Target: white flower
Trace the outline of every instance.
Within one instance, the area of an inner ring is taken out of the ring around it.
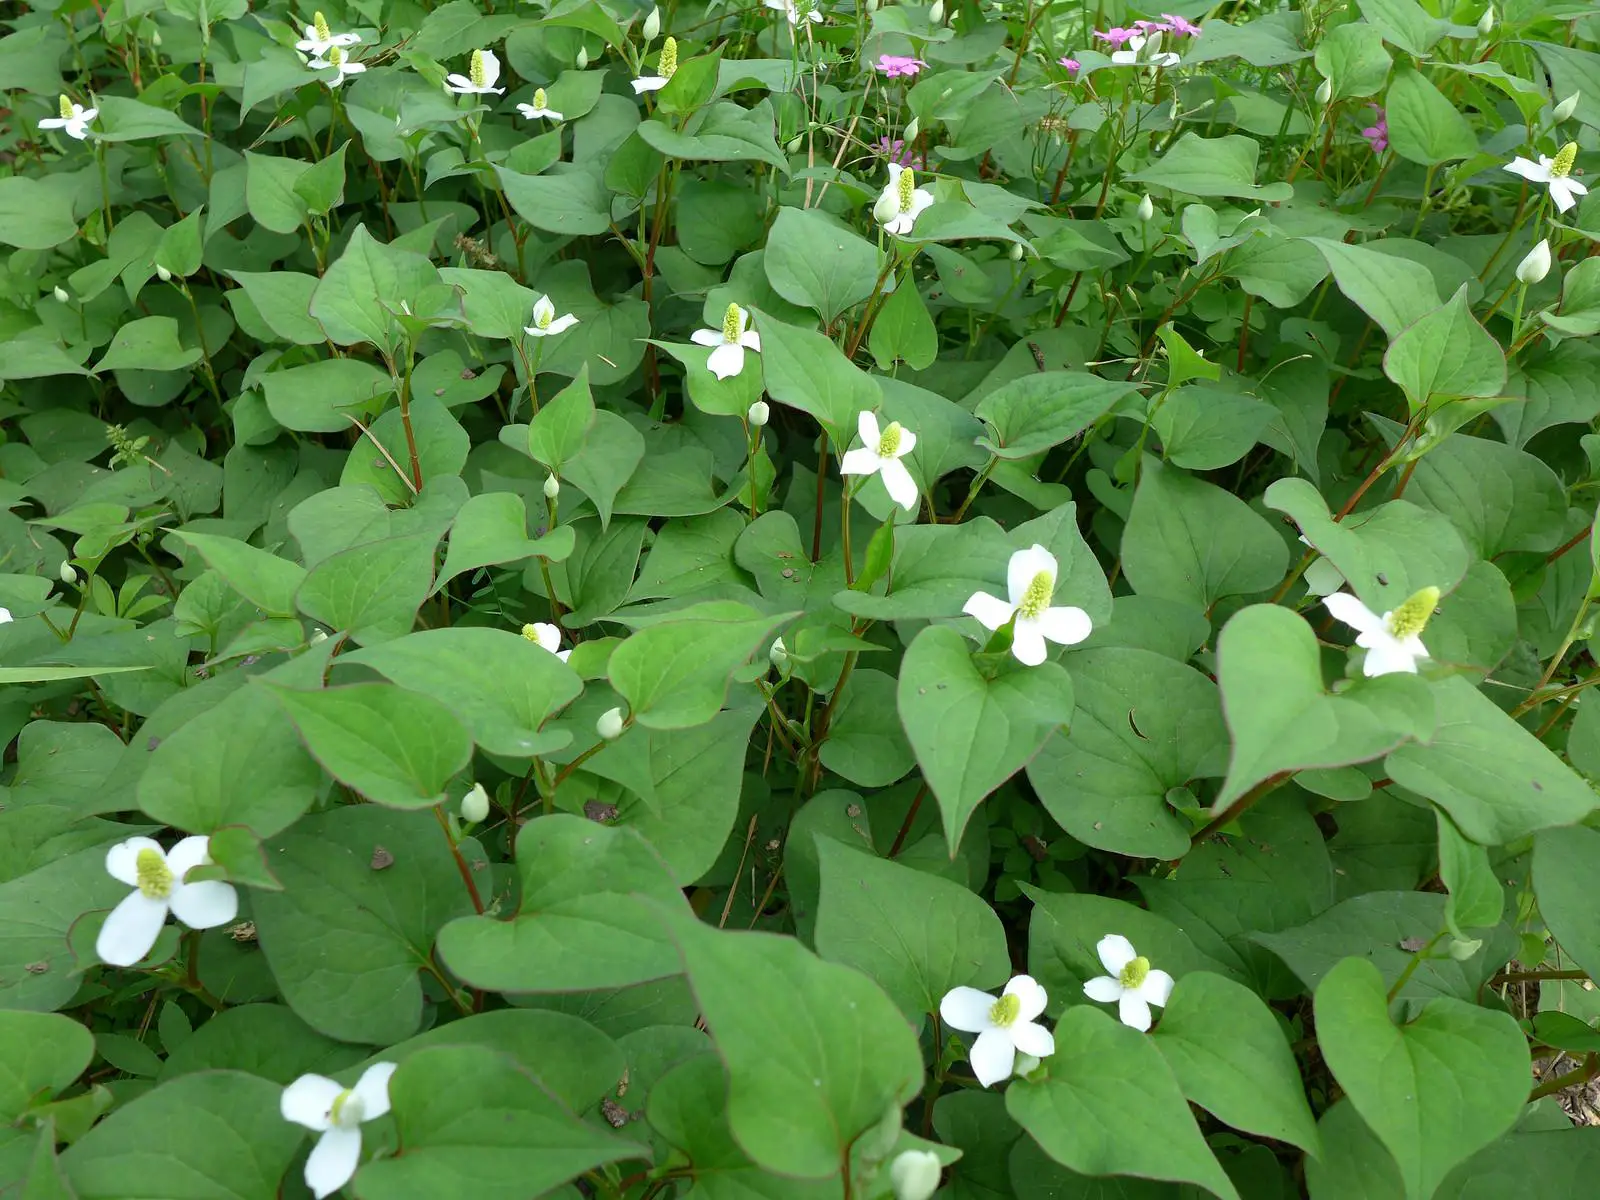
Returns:
[[[494,86],[500,75],[501,65],[496,55],[490,50],[473,50],[471,57],[468,76],[452,73],[447,76],[447,90],[459,95],[484,94],[504,94],[505,89]]]
[[[54,299],[61,303],[67,303],[70,297],[67,291],[58,285],[53,288]]]
[[[659,90],[667,85],[677,66],[677,43],[674,37],[669,36],[664,40],[658,63],[658,74],[653,76],[641,76],[632,81],[633,90],[638,94]]]
[[[547,295],[541,295],[535,302],[532,312],[533,324],[524,330],[528,335],[541,338],[558,334],[578,323],[579,319],[570,313],[556,317],[554,304]]]
[[[814,0],[764,0],[766,8],[784,13],[790,26],[797,26],[802,20],[820,24],[824,17]]]
[[[1152,198],[1147,194],[1142,196],[1137,208],[1137,215],[1140,220],[1147,222],[1153,219],[1154,215],[1154,207]]]
[[[543,493],[547,500],[554,500],[558,498],[560,491],[560,483],[558,478],[554,474],[549,474],[543,486]]]
[[[383,1116],[390,1111],[389,1082],[398,1064],[383,1062],[370,1066],[351,1089],[342,1088],[336,1081],[317,1074],[304,1074],[283,1090],[279,1109],[286,1120],[321,1134],[305,1164],[304,1181],[318,1200],[340,1189],[352,1178],[360,1161],[361,1148],[360,1124]]]
[[[461,800],[461,816],[465,820],[474,824],[485,820],[489,812],[490,804],[487,792],[481,783],[475,782],[472,788]]]
[[[630,82],[636,94],[659,90],[664,87],[669,81],[665,76],[640,76]]]
[[[938,1189],[942,1168],[937,1154],[931,1151],[917,1150],[905,1150],[894,1159],[890,1167],[891,1186],[895,1200],[929,1200]]]
[[[1536,284],[1544,279],[1553,264],[1548,239],[1541,239],[1517,266],[1515,273],[1517,280],[1526,285]]]
[[[314,15],[313,24],[304,28],[305,38],[296,43],[296,48],[319,59],[324,57],[332,47],[347,47],[359,43],[361,39],[358,33],[332,33],[322,12],[318,11]]]
[[[1016,551],[1010,557],[1007,574],[1008,599],[1003,600],[986,592],[973,593],[962,610],[992,632],[1014,619],[1012,653],[1024,665],[1038,665],[1046,659],[1046,640],[1061,645],[1073,645],[1086,639],[1092,630],[1091,618],[1080,607],[1052,607],[1059,565],[1053,555],[1041,545],[1035,544],[1028,549]]]
[[[1045,1010],[1047,999],[1045,989],[1029,976],[1021,975],[1011,979],[999,999],[970,987],[956,987],[944,996],[940,1004],[940,1017],[950,1028],[979,1034],[969,1052],[969,1061],[979,1082],[986,1087],[1009,1077],[1012,1073],[1018,1051],[1039,1058],[1049,1057],[1055,1050],[1053,1035],[1034,1020]]]
[[[1546,184],[1559,212],[1566,213],[1578,203],[1577,197],[1587,194],[1587,187],[1570,176],[1577,152],[1577,143],[1569,142],[1552,158],[1542,155],[1537,163],[1519,156],[1503,168],[1532,182]]]
[[[552,110],[547,107],[547,95],[543,87],[535,90],[532,104],[519,103],[516,107],[521,115],[528,119],[546,118],[558,122],[564,119],[562,112]]]
[[[770,407],[765,401],[757,400],[751,404],[747,412],[747,421],[752,427],[759,428],[764,427],[770,419]]]
[[[932,193],[925,189],[916,188],[914,172],[909,168],[890,162],[887,166],[890,181],[874,204],[873,217],[892,235],[909,235],[921,213],[935,202]]]
[[[1176,67],[1181,59],[1176,53],[1160,51],[1160,36],[1133,35],[1126,43],[1126,48],[1114,51],[1110,56],[1113,64],[1120,65],[1143,65],[1153,69],[1160,67]],[[1148,44],[1149,54],[1142,53]]]
[[[661,16],[659,7],[654,7],[645,19],[641,30],[644,40],[647,45],[660,33],[661,23]]]
[[[1121,1023],[1141,1031],[1148,1031],[1152,1022],[1150,1005],[1165,1006],[1174,986],[1173,977],[1167,972],[1151,968],[1148,959],[1139,956],[1127,938],[1116,934],[1104,936],[1097,945],[1097,953],[1108,975],[1090,979],[1083,985],[1085,994],[1091,999],[1103,1003],[1118,1002]]]
[[[1555,105],[1552,111],[1552,119],[1556,122],[1561,122],[1570,118],[1575,111],[1581,96],[1581,92],[1574,92]]]
[[[85,140],[88,135],[88,126],[98,115],[98,108],[86,109],[62,95],[59,104],[59,117],[42,119],[37,123],[40,129],[61,129],[69,136],[77,140]]]
[[[60,578],[63,583],[72,586],[77,584],[78,578],[74,569],[68,561],[63,561],[60,566],[58,572]]]
[[[858,416],[858,432],[863,446],[845,453],[840,463],[841,475],[879,475],[892,500],[908,512],[916,506],[918,495],[917,488],[909,472],[900,459],[914,449],[917,439],[915,434],[893,421],[881,431],[876,414],[865,410]]]
[[[190,929],[208,929],[230,922],[237,914],[237,893],[230,884],[220,881],[184,882],[189,870],[209,862],[209,837],[192,835],[181,840],[167,853],[157,842],[147,837],[134,837],[111,846],[106,855],[106,873],[135,889],[113,909],[99,932],[95,949],[101,961],[116,966],[132,966],[150,953],[169,912]]]
[[[521,631],[523,637],[558,657],[563,662],[568,661],[571,650],[560,650],[561,640],[561,632],[555,624],[543,622],[524,624]]]
[[[611,741],[620,736],[623,731],[625,722],[621,707],[614,707],[601,714],[596,723],[596,731],[598,736],[606,741]]]
[[[749,314],[734,302],[726,310],[722,330],[706,328],[694,331],[690,340],[697,345],[715,347],[707,359],[707,366],[719,380],[739,375],[744,367],[746,349],[759,353],[761,346],[759,334],[748,330]]]
[[[769,649],[769,662],[771,666],[781,672],[787,669],[790,656],[784,641],[781,636],[774,640]]]
[[[1322,602],[1333,616],[1358,631],[1356,645],[1367,650],[1362,673],[1369,678],[1398,672],[1417,673],[1416,659],[1430,657],[1420,637],[1439,600],[1440,593],[1437,587],[1426,587],[1413,594],[1396,609],[1377,616],[1352,594],[1341,592],[1327,596]]]
[[[334,79],[328,81],[328,87],[333,88],[340,86],[347,76],[363,73],[367,69],[365,64],[352,60],[338,45],[328,48],[324,55],[313,59],[307,64],[309,68],[316,70],[327,69],[334,69],[338,72]]]

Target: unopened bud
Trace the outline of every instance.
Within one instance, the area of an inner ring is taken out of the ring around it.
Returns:
[[[929,11],[929,20],[931,24],[936,25],[942,24],[945,10],[943,0],[935,0]]]
[[[919,135],[920,131],[920,125],[919,118],[913,116],[913,119],[906,125],[902,135],[904,141],[908,144],[915,141]]]
[[[60,564],[59,577],[64,584],[71,585],[76,585],[78,581],[78,576],[70,562],[64,561]]]
[[[1137,210],[1137,215],[1140,220],[1148,222],[1154,218],[1154,207],[1152,199],[1148,194],[1141,198]]]
[[[1462,939],[1453,937],[1448,947],[1448,952],[1452,960],[1460,962],[1466,961],[1475,956],[1483,944],[1482,939]]]
[[[1486,36],[1491,33],[1495,26],[1496,20],[1492,4],[1484,12],[1477,23],[1477,29],[1480,35]]]
[[[624,726],[624,717],[621,708],[612,708],[603,713],[596,722],[596,731],[599,737],[606,741],[614,740],[622,734]]]
[[[1325,107],[1332,101],[1332,86],[1331,79],[1325,79],[1319,85],[1315,93],[1315,99],[1318,105]]]
[[[163,283],[170,282],[172,278],[172,274],[170,270],[161,264],[156,264],[156,273],[158,277]]]
[[[61,303],[67,303],[69,300],[69,295],[65,289],[58,285],[53,288],[54,298]]]
[[[759,400],[751,404],[747,412],[747,420],[752,427],[760,428],[765,426],[768,422],[770,417],[769,405],[764,401]]]
[[[1023,257],[1023,248],[1021,243],[1013,243],[1008,253],[1012,262],[1020,262]]]
[[[163,44],[159,29],[151,33],[151,45],[158,48]]]
[[[661,18],[659,7],[653,7],[650,13],[646,18],[642,27],[642,34],[647,44],[660,34]]]
[[[1552,264],[1552,256],[1547,239],[1541,239],[1518,264],[1515,274],[1518,281],[1525,285],[1538,284],[1548,273]]]
[[[309,639],[309,644],[316,645],[326,641],[328,637],[328,633],[320,628],[314,629]]]
[[[891,1183],[895,1200],[929,1200],[938,1188],[942,1169],[937,1155],[931,1151],[917,1150],[906,1150],[896,1157],[890,1168]]]
[[[585,47],[580,47],[575,61],[578,70],[585,70],[589,63],[589,57]]]
[[[473,788],[462,798],[460,811],[463,820],[474,824],[484,821],[488,816],[490,805],[488,794],[481,783],[474,783]]]
[[[1558,103],[1552,111],[1553,121],[1560,122],[1569,119],[1574,113],[1582,93],[1574,92]]]
[[[769,650],[769,661],[773,667],[781,671],[785,670],[789,662],[789,654],[783,640],[780,636],[772,644]]]
[[[560,484],[557,477],[551,474],[547,478],[543,485],[543,493],[548,500],[554,500],[559,496],[560,488]]]
[[[790,153],[797,153],[804,147],[804,140],[803,136],[797,136],[786,143],[786,150]]]

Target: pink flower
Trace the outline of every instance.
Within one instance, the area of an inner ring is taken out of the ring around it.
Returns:
[[[1069,73],[1074,74],[1078,73],[1081,69],[1081,64],[1075,59],[1068,57],[1064,57],[1058,60],[1059,65],[1065,68]]]
[[[1139,35],[1139,29],[1115,27],[1106,32],[1094,31],[1093,37],[1119,48],[1132,38]]]
[[[1172,31],[1173,26],[1166,23],[1141,19],[1134,22],[1136,29],[1146,34]]]
[[[1179,36],[1200,36],[1202,31],[1200,26],[1194,24],[1184,17],[1164,12],[1162,16],[1165,21],[1169,23],[1169,28]]]
[[[1381,106],[1369,103],[1368,107],[1374,110],[1377,115],[1374,125],[1365,128],[1360,131],[1360,135],[1367,140],[1374,154],[1382,154],[1388,149],[1388,131],[1385,111]]]
[[[909,167],[919,172],[927,169],[926,157],[917,154],[906,146],[902,139],[890,139],[884,135],[872,148],[875,153],[902,167]]]
[[[922,60],[912,57],[883,54],[874,65],[876,69],[882,71],[887,78],[912,77],[929,65]]]

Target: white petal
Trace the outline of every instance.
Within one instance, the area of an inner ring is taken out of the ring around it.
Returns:
[[[1010,604],[986,592],[977,592],[972,595],[963,607],[963,613],[976,618],[983,627],[992,631],[998,630],[1009,621],[1016,610],[1015,605]]]
[[[361,1147],[361,1136],[359,1128],[344,1128],[332,1127],[323,1132],[306,1162],[304,1177],[306,1184],[319,1200],[340,1189],[352,1178],[359,1163]]]
[[[39,129],[51,129],[64,128],[68,123],[69,119],[54,117],[41,119],[37,123]]]
[[[356,44],[361,41],[360,35],[351,31],[350,33],[344,33],[334,34],[331,40],[333,44],[342,47]]]
[[[995,997],[970,987],[955,987],[943,997],[940,1003],[940,1017],[947,1026],[965,1032],[981,1032],[992,1027],[990,1013],[996,1001]]]
[[[180,840],[165,856],[167,866],[177,880],[181,881],[190,870],[209,861],[209,838],[205,836],[191,836]]]
[[[1395,673],[1417,673],[1416,661],[1401,643],[1388,639],[1369,648],[1363,663],[1363,675],[1373,678]]]
[[[342,1086],[332,1079],[316,1074],[304,1074],[285,1088],[280,1098],[280,1112],[284,1119],[317,1132],[326,1131],[331,1125],[331,1107],[343,1090]]]
[[[1427,658],[1431,657],[1421,640],[1419,635],[1413,634],[1399,643],[1402,650],[1415,658]]]
[[[1009,559],[1007,573],[1008,595],[1013,604],[1020,603],[1033,579],[1041,572],[1047,573],[1053,582],[1056,577],[1058,568],[1057,559],[1042,546],[1036,543],[1028,549],[1014,552]]]
[[[1503,169],[1534,182],[1547,183],[1551,180],[1550,167],[1552,161],[1541,157],[1539,164],[1525,158],[1518,156],[1510,163],[1505,165]]]
[[[1047,1003],[1047,994],[1044,988],[1029,975],[1019,975],[1010,980],[1004,990],[1004,994],[1017,996],[1020,1005],[1016,1020],[1022,1022],[1030,1022],[1045,1011]]]
[[[888,194],[898,194],[898,183],[900,175],[905,168],[901,164],[891,162],[887,164],[889,179],[888,186],[883,190]]]
[[[193,883],[175,883],[168,903],[175,917],[192,929],[210,929],[234,920],[238,911],[238,899],[236,889],[226,882],[213,880]]]
[[[447,75],[447,82],[452,88],[460,93],[467,93],[475,90],[472,81],[466,76],[459,74],[453,73]]]
[[[1564,213],[1575,207],[1578,202],[1573,192],[1583,189],[1581,184],[1575,186],[1569,178],[1551,178],[1549,185],[1550,194],[1560,212]]]
[[[1171,995],[1175,982],[1172,976],[1163,970],[1151,969],[1138,990],[1139,997],[1148,1004],[1165,1006]]]
[[[1086,639],[1092,631],[1092,621],[1084,610],[1071,606],[1050,608],[1032,622],[1044,638],[1059,645],[1074,645]]]
[[[1118,65],[1131,65],[1137,62],[1137,55],[1136,51],[1124,50],[1113,51],[1111,58],[1112,63]]]
[[[870,410],[864,410],[858,416],[858,434],[864,446],[875,452],[881,440],[881,428],[875,413]]]
[[[1324,597],[1323,603],[1329,612],[1337,619],[1361,633],[1367,633],[1383,629],[1383,618],[1374,613],[1352,594],[1344,592],[1338,592]]]
[[[1030,1022],[1020,1022],[1012,1027],[1010,1031],[1014,1045],[1023,1053],[1041,1059],[1051,1056],[1055,1049],[1052,1033],[1039,1024]]]
[[[548,327],[547,333],[553,335],[561,333],[579,323],[579,319],[574,314],[565,314],[554,319]]]
[[[706,347],[715,347],[725,344],[721,330],[699,329],[690,334],[691,341],[695,344]]]
[[[876,473],[884,463],[878,456],[873,449],[858,448],[848,451],[842,458],[840,464],[841,475],[870,475]]]
[[[909,221],[913,222],[929,207],[935,203],[935,198],[931,192],[925,189],[918,188],[913,191],[910,211],[906,214]]]
[[[524,333],[530,337],[539,338],[543,338],[549,336],[551,331],[547,329],[543,329],[536,326],[524,327]]]
[[[1035,622],[1018,621],[1013,628],[1013,638],[1012,651],[1017,660],[1027,666],[1036,666],[1044,662],[1047,656],[1046,644]]]
[[[1016,1048],[1007,1031],[992,1029],[978,1035],[969,1052],[969,1061],[975,1075],[981,1084],[986,1087],[1010,1077],[1015,1062]]]
[[[708,367],[718,379],[725,379],[739,375],[744,365],[745,355],[744,347],[736,343],[723,343],[711,352],[707,361]]]
[[[564,662],[568,661],[572,652],[571,650],[563,650],[556,652],[556,656],[560,661]]]
[[[166,901],[146,897],[141,891],[133,891],[118,904],[108,916],[97,937],[96,953],[103,962],[116,966],[130,966],[145,958],[155,943],[168,913]]]
[[[141,850],[153,850],[165,860],[165,854],[158,842],[148,837],[136,836],[111,846],[107,852],[105,865],[107,873],[114,879],[131,887],[138,887],[137,858]]]
[[[906,511],[911,511],[916,506],[918,499],[918,491],[915,483],[906,467],[896,458],[883,460],[879,473],[892,500]]]
[[[668,81],[665,77],[640,77],[632,81],[632,86],[636,94],[659,90],[665,86]]]
[[[751,331],[742,333],[739,338],[739,344],[754,352],[760,352],[761,348],[760,334],[756,332]]]
[[[1083,986],[1084,992],[1090,999],[1105,1003],[1115,1002],[1119,1000],[1124,991],[1118,979],[1110,976],[1099,976],[1086,981]]]
[[[1137,953],[1131,942],[1124,936],[1117,934],[1111,934],[1103,937],[1097,944],[1097,953],[1103,966],[1112,977],[1119,976],[1122,970],[1137,957]]]
[[[892,218],[885,226],[885,231],[892,235],[901,236],[909,234],[914,226],[911,218],[905,214],[901,213]]]
[[[553,653],[557,652],[560,648],[561,642],[561,634],[559,628],[553,624],[545,622],[535,622],[532,627],[534,631],[536,644],[547,651]]]
[[[1123,993],[1119,1001],[1119,1019],[1126,1025],[1143,1032],[1150,1029],[1152,1018],[1148,1003],[1135,991],[1128,991]]]
[[[534,325],[542,327],[555,317],[555,307],[548,295],[541,295],[534,303],[532,309],[532,320]]]
[[[491,50],[484,50],[481,54],[484,77],[484,91],[492,90],[501,73],[501,65],[497,56]]]
[[[0,624],[10,623],[13,621],[13,617],[9,609],[0,606]]]
[[[389,1082],[398,1064],[387,1062],[374,1064],[366,1070],[352,1089],[363,1105],[363,1121],[368,1121],[382,1116],[390,1112]]]
[[[915,434],[902,426],[900,440],[894,457],[902,458],[910,454],[916,446],[917,438]]]

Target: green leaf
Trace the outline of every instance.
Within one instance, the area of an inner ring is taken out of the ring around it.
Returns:
[[[678,974],[682,965],[676,948],[663,931],[657,910],[641,898],[670,907],[684,902],[679,886],[649,843],[631,828],[598,826],[585,818],[559,813],[524,825],[516,841],[516,865],[522,884],[519,910],[509,922],[482,916],[462,917],[439,930],[438,949],[447,967],[474,987],[501,992],[563,992],[625,987]]]
[[[1323,1056],[1354,1107],[1399,1163],[1408,1200],[1427,1200],[1452,1167],[1511,1129],[1527,1101],[1530,1054],[1513,1017],[1442,996],[1429,1002],[1415,1019],[1397,1029],[1391,1021],[1384,983],[1376,967],[1363,959],[1346,959],[1326,975],[1315,992],[1316,1029]]]
[[[719,931],[689,915],[672,916],[662,915],[677,942],[694,996],[725,1065],[729,1081],[727,1119],[735,1139],[754,1161],[772,1171],[807,1179],[836,1177],[855,1139],[878,1124],[888,1108],[904,1106],[918,1090],[923,1078],[922,1056],[909,1024],[878,987],[853,969],[821,961],[791,938],[764,934]]]
[[[1549,326],[1571,336],[1588,337],[1600,332],[1600,263],[1586,257],[1567,272],[1562,281],[1561,313],[1540,312],[1540,317]]]
[[[1341,292],[1371,318],[1393,339],[1440,305],[1438,290],[1431,272],[1420,263],[1367,246],[1349,245],[1335,239],[1311,237],[1305,239],[1323,254]]]
[[[761,161],[787,174],[788,162],[773,140],[773,121],[770,109],[765,104],[749,110],[723,100],[704,111],[703,118],[692,122],[694,133],[682,132],[654,119],[641,122],[637,131],[642,141],[670,158],[688,161]]]
[[[484,1200],[507,1200],[550,1192],[561,1184],[606,1163],[649,1156],[649,1148],[583,1122],[534,1076],[510,1059],[488,1047],[447,1045],[421,1050],[401,1064],[390,1081],[389,1092],[402,1152],[373,1160],[360,1170],[354,1184],[358,1196],[428,1200],[465,1189]]]
[[[1255,398],[1202,384],[1179,387],[1152,413],[1151,424],[1160,437],[1165,459],[1184,469],[1199,471],[1213,470],[1228,466],[1245,457],[1278,414],[1272,406]]]
[[[175,371],[190,367],[201,359],[201,351],[197,348],[185,348],[180,344],[177,320],[166,316],[148,316],[121,325],[105,353],[92,369],[98,374],[107,371],[134,369],[160,371]]]
[[[1261,184],[1255,182],[1260,145],[1254,138],[1236,134],[1215,138],[1207,138],[1187,131],[1159,160],[1128,177],[1132,181],[1156,185],[1197,197],[1230,197],[1267,202],[1288,200],[1294,192],[1290,185],[1280,182]]]
[[[1388,124],[1390,146],[1399,157],[1417,164],[1430,167],[1450,160],[1470,158],[1478,153],[1478,138],[1466,116],[1424,76],[1414,69],[1402,68],[1394,72],[1385,99],[1385,111]]]
[[[1264,591],[1280,582],[1288,566],[1288,551],[1278,533],[1242,499],[1209,483],[1146,458],[1123,539],[1123,569],[1131,586],[1140,594],[1180,601],[1207,612],[1221,598]]]
[[[1382,34],[1384,39],[1414,56],[1423,57],[1450,29],[1449,22],[1431,16],[1414,0],[1362,0],[1360,7],[1362,13]]]
[[[1436,398],[1485,397],[1499,396],[1507,383],[1505,357],[1497,341],[1480,325],[1470,311],[1464,284],[1446,304],[1419,319],[1393,340],[1384,355],[1384,373],[1404,389],[1414,415],[1426,409]]]
[[[828,737],[819,751],[822,765],[861,787],[883,787],[900,780],[916,766],[915,759],[897,716],[895,706],[896,678],[875,670],[857,668],[851,676],[850,685],[830,714]]]
[[[619,496],[633,478],[645,456],[646,443],[643,435],[623,417],[608,410],[597,410],[581,451],[566,463],[564,476],[585,493],[600,515],[603,527],[608,525]],[[675,515],[652,503],[648,510],[651,515]],[[660,464],[666,456],[657,454],[652,461]],[[628,505],[624,511],[638,511],[634,506]],[[702,478],[710,472],[699,472]]]
[[[1192,972],[1176,985],[1151,1037],[1166,1060],[1186,1096],[1228,1124],[1242,1130],[1297,1145],[1312,1155],[1320,1154],[1320,1143],[1295,1060],[1276,1016],[1254,992],[1222,976],[1206,972]]]
[[[826,325],[831,326],[840,314],[871,295],[879,275],[878,249],[854,232],[822,215],[818,210],[781,207],[768,234],[763,262],[768,279],[779,296],[794,304],[814,309]]]
[[[1288,609],[1264,604],[1241,609],[1225,626],[1218,640],[1219,680],[1223,707],[1233,742],[1229,771],[1213,808],[1218,812],[1260,782],[1277,773],[1308,768],[1324,768],[1370,761],[1409,741],[1429,738],[1434,732],[1434,704],[1427,684],[1414,676],[1395,674],[1360,681],[1335,696],[1324,690],[1317,637],[1302,617]]]
[[[263,227],[277,233],[290,234],[300,232],[308,215],[307,206],[295,186],[310,168],[309,164],[297,159],[272,155],[259,155],[245,151],[246,172],[245,196],[250,215]]]
[[[446,783],[467,766],[472,754],[472,740],[450,708],[432,697],[387,684],[373,683],[351,685],[312,692],[276,687],[270,688],[304,738],[308,750],[332,776],[376,803],[402,809],[431,807],[442,800]]]
[[[387,398],[394,390],[394,383],[388,373],[370,363],[351,358],[338,358],[319,361],[261,375],[259,383],[269,411],[278,424],[297,432],[345,433],[355,428],[351,416],[367,421],[382,408]],[[317,342],[326,340],[320,326],[312,322]],[[395,448],[403,449],[403,441]]]
[[[436,593],[457,576],[484,566],[516,563],[539,555],[551,561],[561,561],[572,553],[576,540],[571,525],[560,525],[541,538],[531,539],[527,536],[527,516],[525,502],[519,494],[505,492],[485,492],[469,497],[458,512],[450,530],[449,550],[433,586]]]
[[[316,161],[293,184],[294,190],[311,215],[326,216],[344,197],[346,171],[345,156],[349,143],[348,139],[335,152]]]
[[[588,171],[574,168],[558,173],[528,176],[497,166],[495,171],[506,199],[515,211],[534,227],[549,233],[567,236],[606,234],[610,227],[610,204],[608,194],[598,178]]]
[[[1039,1082],[1016,1080],[1006,1090],[1006,1110],[1056,1162],[1084,1175],[1115,1175],[1193,1183],[1226,1200],[1237,1200],[1239,1195],[1200,1134],[1173,1073],[1150,1038],[1089,1007],[1076,1007],[1065,1013],[1054,1029],[1056,1051],[1050,1060],[1049,1079]]]
[[[586,437],[595,420],[596,413],[589,386],[586,370],[582,370],[572,383],[543,405],[530,421],[527,434],[528,454],[559,477],[567,462],[581,452]]]
[[[298,564],[232,538],[176,530],[175,535],[198,551],[209,567],[214,570],[235,590],[268,616],[289,617],[296,614],[295,594],[307,575],[305,569]]]
[[[436,535],[425,534],[367,542],[323,559],[308,574],[296,597],[300,611],[365,645],[395,639],[411,632],[417,610],[432,588]]]
[[[280,339],[301,345],[315,345],[324,342],[325,336],[320,325],[309,316],[309,306],[317,281],[316,277],[293,271],[252,272],[233,270],[226,273],[237,282],[261,318]],[[347,363],[353,360],[332,360]]]
[[[1600,915],[1592,901],[1591,887],[1595,865],[1600,862],[1600,833],[1579,824],[1569,827],[1543,831],[1536,836],[1533,863],[1533,878],[1540,914],[1563,949],[1588,973],[1600,972]]]
[[[922,370],[933,364],[938,354],[938,335],[932,319],[913,277],[908,271],[880,307],[872,323],[868,341],[869,348],[880,369],[889,371],[898,360],[915,370]]]
[[[821,886],[815,933],[816,950],[824,959],[853,967],[877,982],[909,1020],[920,1024],[921,1014],[937,1012],[941,998],[953,987],[999,988],[1011,974],[1004,930],[997,915],[984,900],[962,885],[820,836],[816,838],[821,871]]]
[[[1525,43],[1535,51],[1550,77],[1552,94],[1561,97],[1577,94],[1579,98],[1575,112],[1576,118],[1592,128],[1600,128],[1600,56],[1592,51],[1560,44],[1534,40]]]
[[[147,104],[130,97],[102,95],[95,98],[99,112],[95,136],[104,142],[119,142],[141,140],[149,138],[191,137],[202,138],[207,136],[170,111]]]
[[[95,1054],[95,1038],[82,1024],[68,1017],[52,1013],[0,1010],[0,1117],[11,1125],[34,1105],[67,1088],[88,1067]]]
[[[1048,812],[1070,834],[1087,845],[1131,856],[1175,860],[1188,851],[1192,827],[1166,802],[1169,793],[1195,779],[1221,773],[1227,737],[1215,684],[1194,668],[1143,648],[1112,647],[1076,652],[1071,660],[1075,707],[1070,730],[1050,738],[1027,768],[1028,778]]]
[[[1069,440],[1109,413],[1122,400],[1137,390],[1130,383],[1107,380],[1080,371],[1056,371],[1022,376],[987,394],[977,405],[974,413],[993,427],[993,436],[978,439],[979,445],[1003,459],[1023,459]]]
[[[1383,88],[1392,65],[1392,58],[1384,47],[1382,32],[1376,25],[1363,22],[1354,22],[1329,29],[1316,47],[1314,60],[1317,70],[1331,83],[1333,99],[1361,98],[1374,95]]]
[[[1566,537],[1566,493],[1559,477],[1544,461],[1497,440],[1452,434],[1418,460],[1407,495],[1411,500],[1442,513],[1454,523],[1471,550],[1487,561],[1513,550],[1548,552]]]
[[[878,408],[883,396],[873,378],[853,365],[830,339],[818,332],[786,325],[762,313],[757,327],[763,343],[760,360],[767,390],[772,399],[810,415],[822,425],[839,453],[855,434],[858,413]]]
[[[1439,834],[1440,876],[1448,891],[1445,915],[1447,924],[1455,936],[1464,940],[1468,936],[1462,931],[1477,928],[1492,928],[1500,924],[1505,898],[1503,886],[1491,862],[1487,849],[1467,841],[1442,811],[1436,810]]]
[[[425,314],[420,298],[430,285],[442,286],[438,273],[425,256],[375,241],[364,225],[357,225],[339,258],[328,267],[312,297],[310,315],[321,324],[329,340],[339,345],[371,344],[385,352],[393,352],[404,339],[395,315],[407,303],[415,313]]]
[[[105,847],[91,846],[48,862],[25,875],[0,884],[0,1002],[5,1008],[50,1011],[68,1004],[83,982],[75,970],[77,958],[68,942],[68,932],[84,913],[98,908],[109,909],[127,896],[127,888],[105,873]]]
[[[918,762],[940,807],[947,843],[955,847],[978,804],[1032,759],[1050,736],[1073,717],[1073,681],[1058,663],[1047,662],[1034,667],[1010,666],[995,678],[986,677],[974,662],[968,642],[951,627],[929,626],[917,635],[905,652],[898,684],[898,711]]]

